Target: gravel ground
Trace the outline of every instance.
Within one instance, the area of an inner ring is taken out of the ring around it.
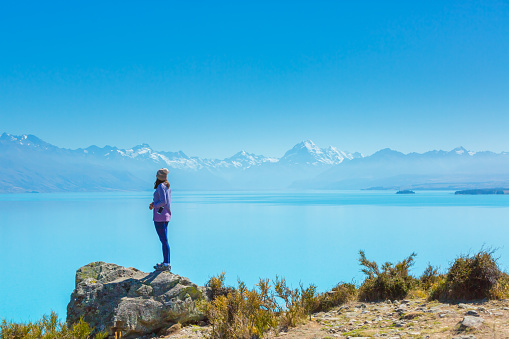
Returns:
[[[302,338],[306,339],[317,338],[357,338],[361,337],[384,338],[459,338],[464,339],[487,338],[509,338],[509,300],[476,302],[453,304],[426,301],[421,298],[392,303],[388,302],[370,303],[353,302],[334,309],[328,312],[322,312],[314,314],[311,320],[278,335],[281,338]],[[210,328],[206,326],[187,326],[163,338],[205,338]],[[276,337],[273,333],[268,337]]]

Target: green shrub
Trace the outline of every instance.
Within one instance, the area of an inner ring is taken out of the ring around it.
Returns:
[[[306,288],[301,284],[299,288],[293,289],[287,285],[285,279],[277,277],[272,283],[267,279],[261,279],[254,289],[248,289],[242,281],[238,281],[238,288],[224,287],[224,273],[211,279],[206,284],[210,289],[213,297],[206,307],[207,318],[212,328],[209,338],[245,338],[262,337],[270,331],[278,332],[282,329],[295,326],[309,314],[314,311],[319,303],[316,286],[312,285]]]
[[[209,279],[205,286],[209,288],[209,298],[212,300],[218,297],[219,296],[225,296],[230,292],[234,290],[232,287],[226,287],[224,283],[225,277],[225,272],[222,272],[220,275],[214,276]]]
[[[0,326],[0,339],[53,339],[57,338],[62,339],[92,339],[90,338],[101,339],[105,338],[109,335],[105,332],[99,333],[94,336],[92,335],[93,329],[83,319],[69,327],[66,323],[60,322],[56,313],[52,312],[50,316],[44,315],[41,320],[35,322],[21,323],[7,322],[4,318]]]
[[[471,300],[487,298],[492,299],[498,299],[507,297],[508,283],[508,276],[499,269],[497,261],[493,256],[494,251],[490,250],[481,250],[477,254],[471,255],[462,255],[454,261],[444,278],[432,292],[430,296],[431,299],[448,300]]]
[[[239,281],[237,289],[233,288],[229,288],[227,294],[217,295],[208,305],[206,310],[208,319],[212,329],[210,334],[210,338],[244,338],[261,337],[272,328],[276,328],[278,323],[277,318],[277,312],[278,308],[273,298],[268,280],[260,280],[255,289],[248,290],[243,282]],[[223,288],[224,274],[222,274],[219,280],[222,284],[215,286]],[[218,283],[218,279],[206,284],[210,286]]]
[[[359,263],[364,267],[361,271],[368,276],[359,288],[359,299],[364,301],[393,300],[405,298],[410,290],[415,284],[415,280],[412,276],[408,274],[408,270],[413,264],[416,254],[412,253],[409,257],[398,263],[394,264],[387,262],[379,269],[376,262],[367,260],[364,251],[360,251]]]
[[[275,295],[284,302],[284,308],[279,306],[279,303],[277,303],[279,318],[279,325],[283,328],[293,327],[297,325],[298,321],[307,315],[306,311],[311,309],[314,303],[313,299],[316,289],[314,285],[307,291],[301,287],[300,289],[292,289],[287,286],[285,279],[276,277],[274,284]],[[302,291],[306,292],[305,301],[302,297]]]
[[[419,279],[419,283],[421,288],[426,291],[430,290],[430,289],[438,283],[443,277],[443,276],[439,274],[438,269],[439,268],[434,267],[430,264],[429,263],[427,267]]]
[[[331,291],[320,294],[313,298],[314,304],[315,307],[307,313],[314,313],[322,311],[326,312],[335,307],[356,299],[357,295],[357,289],[353,283],[338,283]]]

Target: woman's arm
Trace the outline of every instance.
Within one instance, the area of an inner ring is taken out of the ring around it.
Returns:
[[[163,187],[161,187],[165,184],[160,184],[157,188],[158,201],[154,201],[154,203],[153,208],[158,209],[158,208],[169,204],[169,201],[167,201],[167,198]]]

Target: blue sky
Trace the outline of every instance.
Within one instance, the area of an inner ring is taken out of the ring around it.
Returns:
[[[369,154],[386,147],[406,152],[453,148],[460,145],[473,150],[509,151],[507,132],[509,120],[509,3],[504,1],[250,1],[42,2],[16,1],[2,4],[0,18],[0,131],[15,134],[31,133],[61,147],[79,148],[91,145],[129,147],[146,142],[157,150],[183,150],[186,154],[210,157],[226,157],[241,149],[269,156],[279,156],[300,140],[311,139],[321,146],[333,145],[341,149]]]

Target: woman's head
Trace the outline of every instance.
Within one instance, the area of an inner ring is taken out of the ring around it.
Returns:
[[[162,168],[158,170],[156,175],[157,179],[163,181],[167,181],[167,176],[169,172],[170,171],[166,168]]]
[[[170,171],[166,168],[162,168],[157,171],[156,177],[157,179],[154,186],[154,189],[158,189],[156,188],[162,183],[164,183],[169,189],[170,185],[169,182],[167,180],[167,176],[169,172]]]

